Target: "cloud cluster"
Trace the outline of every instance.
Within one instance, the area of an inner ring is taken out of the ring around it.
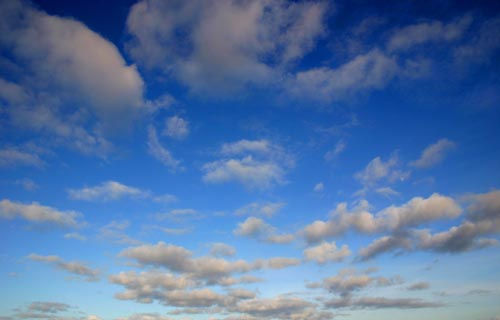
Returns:
[[[258,240],[270,243],[280,244],[284,244],[291,243],[295,238],[293,234],[278,234],[276,228],[270,225],[261,219],[254,217],[249,217],[244,221],[238,224],[237,228],[232,232],[236,235],[254,238]]]
[[[189,3],[181,1],[166,2],[155,0],[143,0],[132,6],[127,21],[127,28],[132,37],[127,50],[138,63],[146,68],[159,70],[187,85],[192,91],[210,94],[233,91],[248,86],[259,86],[275,82],[288,64],[302,57],[313,48],[316,39],[324,33],[324,22],[327,6],[322,2],[290,3],[281,0],[244,2],[234,1],[197,1]]]
[[[462,210],[452,198],[440,195],[436,193],[427,198],[417,197],[413,198],[401,206],[390,206],[376,213],[371,213],[369,203],[364,200],[359,201],[357,205],[349,210],[346,203],[340,203],[330,214],[330,219],[326,221],[318,220],[309,225],[304,228],[304,234],[308,242],[315,242],[340,235],[351,229],[364,233],[372,233],[386,231],[397,231],[442,219],[450,219],[458,217],[461,214]]]

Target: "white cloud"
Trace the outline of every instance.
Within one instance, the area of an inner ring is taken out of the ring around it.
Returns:
[[[178,139],[182,139],[186,137],[189,133],[189,123],[184,119],[178,116],[174,116],[167,118],[165,122],[165,127],[162,133],[164,135],[174,138]]]
[[[290,4],[282,0],[242,2],[224,1],[166,2],[155,0],[143,0],[132,6],[127,21],[127,28],[132,37],[128,47],[131,56],[144,67],[158,69],[188,85],[193,91],[211,94],[231,92],[247,85],[259,86],[266,85],[278,78],[283,66],[300,58],[312,49],[316,40],[324,31],[324,18],[327,7],[324,3],[314,2]]]
[[[444,159],[448,152],[452,150],[456,147],[455,143],[445,138],[439,140],[435,143],[425,148],[422,153],[419,159],[412,162],[411,165],[420,168],[426,168],[431,167],[439,163]]]
[[[136,245],[141,244],[141,241],[132,238],[125,233],[125,231],[130,225],[129,221],[126,220],[122,221],[116,221],[114,220],[100,228],[98,234],[98,238],[112,242],[121,245]]]
[[[66,227],[79,227],[83,222],[78,221],[78,218],[82,215],[75,211],[61,211],[51,207],[41,205],[37,202],[33,202],[30,204],[26,204],[18,202],[14,202],[7,199],[0,200],[0,218],[9,219],[21,218],[30,222],[41,224],[48,224]]]
[[[125,185],[119,182],[115,181],[106,181],[97,186],[91,187],[85,187],[81,189],[68,189],[69,196],[73,199],[94,201],[92,200],[101,200],[105,201],[110,200],[117,200],[126,197],[148,197],[149,193],[140,189]]]
[[[212,243],[211,246],[210,250],[210,254],[217,257],[218,256],[234,256],[236,253],[236,249],[233,247],[224,243]]]
[[[269,218],[273,216],[283,208],[286,204],[283,202],[266,202],[262,203],[258,202],[253,202],[246,205],[236,210],[235,209],[235,214],[240,216],[244,215],[257,216],[263,216]]]
[[[72,233],[66,233],[64,236],[65,239],[73,239],[81,241],[83,241],[87,240],[87,238],[79,233],[74,232]]]
[[[235,229],[233,233],[237,235],[244,236],[256,237],[264,235],[270,233],[273,227],[266,223],[261,219],[253,217],[248,217],[243,223],[239,223],[237,229]]]
[[[37,154],[16,149],[17,148],[7,148],[3,149],[0,149],[0,167],[21,166],[26,166],[43,167],[44,163]]]
[[[398,181],[403,181],[409,176],[409,172],[401,171],[403,170],[398,169],[399,161],[397,153],[393,153],[387,161],[383,161],[379,156],[371,160],[363,170],[355,174],[355,178],[361,182],[365,187],[370,187],[374,185],[378,182],[382,180],[386,180],[390,182]]]
[[[313,189],[314,192],[318,192],[319,193],[323,191],[324,189],[324,184],[321,182],[320,182],[316,184]]]
[[[18,185],[22,186],[24,190],[28,191],[32,191],[37,189],[38,187],[38,185],[32,180],[28,178],[22,178],[24,179],[19,179],[15,181],[15,184]]]
[[[263,139],[261,140],[248,140],[244,139],[231,143],[224,143],[221,148],[221,153],[225,155],[237,155],[248,152],[258,153],[265,154],[271,153],[273,148],[269,141]]]
[[[342,234],[348,230],[353,229],[363,233],[370,233],[386,231],[397,231],[427,223],[441,219],[452,219],[457,217],[461,214],[462,210],[452,198],[440,195],[436,193],[427,198],[417,197],[413,198],[401,206],[390,206],[383,209],[376,213],[371,213],[369,203],[365,200],[359,201],[355,207],[349,210],[346,203],[340,203],[330,214],[330,219],[326,221],[318,220],[309,225],[304,228],[304,235],[309,242],[314,242]]]
[[[329,242],[323,242],[319,244],[319,245],[305,249],[303,253],[306,260],[318,262],[316,263],[320,264],[324,264],[328,262],[341,262],[345,258],[351,254],[351,253],[347,245],[343,245],[342,247],[338,248],[335,242],[327,243]]]
[[[285,182],[284,177],[285,171],[277,163],[271,162],[267,162],[256,160],[251,155],[241,159],[236,159],[220,160],[208,163],[203,166],[205,173],[202,180],[209,183],[218,183],[232,181],[236,181],[250,188],[261,188],[265,189],[277,184],[282,184]]]
[[[444,25],[441,21],[430,21],[404,27],[396,31],[389,40],[387,47],[389,51],[407,50],[415,46],[430,42],[438,43],[449,42],[459,39],[469,27],[472,22],[472,18],[469,16],[466,16]]]
[[[50,15],[37,9],[24,1],[10,1],[1,5],[0,48],[11,55],[14,61],[23,61],[13,69],[17,74],[12,74],[17,83],[10,83],[8,91],[2,90],[2,95],[7,97],[10,106],[7,110],[8,123],[17,128],[32,130],[45,136],[55,137],[52,142],[68,145],[85,153],[97,153],[106,152],[109,147],[107,142],[102,136],[103,132],[109,132],[129,128],[132,120],[143,110],[143,80],[133,65],[128,65],[114,44],[103,38],[83,24],[73,19]]]
[[[180,161],[175,159],[172,155],[169,150],[168,150],[160,144],[155,128],[149,125],[148,130],[148,140],[147,144],[149,153],[155,158],[161,162],[166,166],[173,171],[180,169]]]
[[[391,80],[398,75],[399,67],[393,57],[388,56],[376,48],[367,53],[361,54],[335,69],[324,67],[315,68],[299,72],[291,77],[286,85],[285,89],[292,95],[298,97],[304,97],[322,102],[338,101],[357,93],[361,90],[379,89],[383,87]]]
[[[339,140],[333,149],[324,154],[324,158],[325,160],[330,161],[337,157],[340,154],[345,150],[347,144],[346,143],[344,140]]]
[[[79,262],[71,261],[69,262],[65,261],[59,257],[54,255],[44,256],[32,253],[27,257],[31,260],[46,263],[52,264],[58,268],[79,276],[85,277],[87,281],[99,281],[99,271],[92,269],[88,267],[84,264]]]

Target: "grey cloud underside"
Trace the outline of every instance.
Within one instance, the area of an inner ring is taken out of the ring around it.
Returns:
[[[65,261],[61,258],[57,256],[52,255],[46,256],[35,254],[30,254],[27,258],[34,261],[50,264],[54,265],[57,268],[65,271],[72,274],[83,277],[87,281],[98,281],[100,274],[99,270],[93,269],[80,262],[72,261]]]

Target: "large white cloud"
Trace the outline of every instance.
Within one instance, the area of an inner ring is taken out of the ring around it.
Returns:
[[[130,11],[127,21],[127,28],[133,39],[128,45],[129,52],[136,61],[148,68],[155,68],[175,77],[197,92],[211,93],[241,88],[246,85],[260,86],[276,80],[280,67],[302,57],[313,48],[316,40],[324,31],[324,18],[327,6],[318,2],[294,3],[278,0],[267,1],[261,0],[249,2],[241,1],[173,1],[143,0],[134,5]]]
[[[103,133],[128,128],[134,118],[141,110],[144,104],[143,97],[144,83],[135,66],[127,64],[117,48],[110,42],[81,23],[73,19],[50,15],[33,7],[26,1],[7,1],[0,4],[0,48],[9,52],[13,64],[17,64],[16,74],[10,73],[11,77],[0,82],[2,99],[8,106],[8,116],[13,126],[55,136],[63,142],[85,153],[97,153],[107,151],[109,147],[107,141],[102,137]]]

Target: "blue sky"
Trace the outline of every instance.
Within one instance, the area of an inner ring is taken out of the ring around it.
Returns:
[[[414,319],[499,320],[500,146],[500,4],[489,1],[460,2],[456,1],[286,1],[282,0],[230,1],[30,1],[0,0],[0,271],[0,319],[141,320],[197,319],[240,320]]]

